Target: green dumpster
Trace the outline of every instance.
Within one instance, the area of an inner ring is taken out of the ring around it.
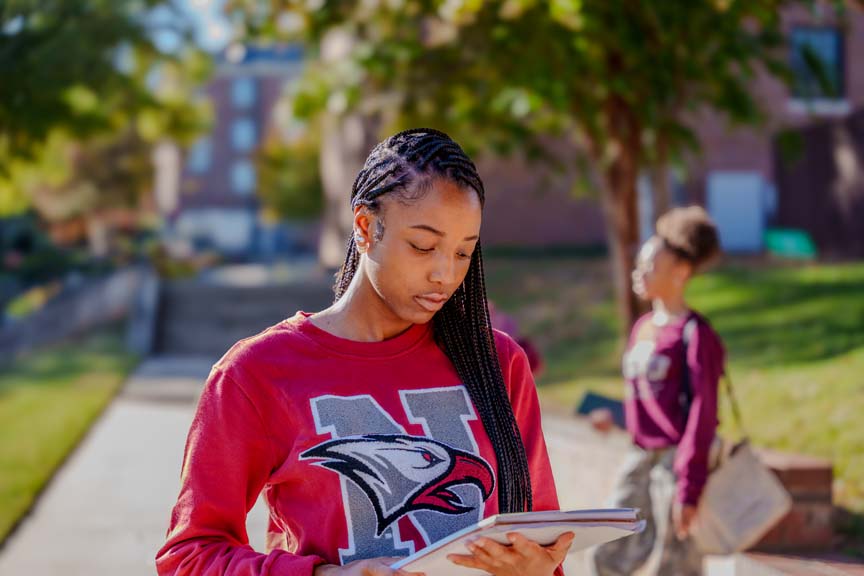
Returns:
[[[768,253],[784,258],[795,259],[814,259],[817,255],[817,249],[812,239],[808,233],[802,230],[794,229],[778,229],[767,229],[764,235],[764,244]]]

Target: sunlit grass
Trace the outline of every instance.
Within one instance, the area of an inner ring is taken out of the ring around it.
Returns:
[[[123,349],[119,329],[115,327],[102,330],[77,341],[34,353],[0,367],[0,542],[4,539],[21,516],[26,512],[59,465],[80,440],[94,420],[114,395],[135,363],[135,358]]]

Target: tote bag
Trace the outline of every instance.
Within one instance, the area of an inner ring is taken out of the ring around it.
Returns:
[[[718,465],[710,475],[698,506],[697,518],[691,533],[695,543],[703,554],[728,554],[745,550],[754,545],[790,511],[791,498],[774,473],[764,465],[746,439],[733,446],[731,450],[722,456]]]
[[[727,394],[737,428],[744,439],[736,443],[721,442],[721,449],[717,451],[709,477],[698,505],[697,518],[691,534],[699,550],[704,554],[728,554],[744,550],[754,545],[789,512],[792,504],[790,496],[774,473],[764,465],[752,448],[744,431],[739,409],[730,380],[724,376]],[[687,322],[684,331],[685,368],[689,338],[696,326],[696,318]],[[689,370],[685,369],[684,386],[686,394],[692,395],[689,379]]]

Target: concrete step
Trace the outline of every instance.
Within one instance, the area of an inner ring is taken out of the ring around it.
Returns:
[[[834,526],[834,510],[832,494],[833,476],[833,464],[829,460],[796,454],[759,449],[758,453],[762,461],[775,473],[792,498],[792,509],[753,549],[764,552],[787,552],[798,553],[830,550],[834,544],[835,537]]]
[[[245,318],[277,315],[284,316],[292,315],[299,306],[312,306],[319,308],[328,305],[332,300],[332,294],[327,286],[322,285],[310,286],[288,286],[277,289],[253,287],[247,288],[235,288],[209,287],[205,285],[165,285],[160,297],[160,309],[173,317],[194,320],[216,317],[241,320]]]
[[[120,394],[121,398],[130,401],[165,405],[192,406],[196,403],[210,370],[218,358],[207,356],[158,356],[148,358],[136,370],[134,374],[125,384]]]
[[[333,301],[329,278],[315,277],[304,281],[271,285],[220,285],[196,281],[166,282],[160,290],[155,337],[155,353],[165,355],[185,355],[219,357],[237,341],[255,334],[293,315],[298,310],[315,311],[326,307]]]
[[[854,558],[838,555],[788,555],[761,553],[745,553],[728,556],[713,556],[706,559],[704,576],[864,576],[864,563]]]
[[[186,323],[186,325],[170,324],[161,326],[157,354],[177,354],[220,357],[233,345],[240,340],[254,335],[283,319],[275,317],[271,320],[256,322],[248,322],[239,326],[224,326],[214,321],[206,325]]]

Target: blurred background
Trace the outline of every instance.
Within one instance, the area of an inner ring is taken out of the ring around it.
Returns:
[[[295,313],[327,307],[351,226],[348,198],[353,180],[374,143],[406,127],[429,126],[449,132],[477,162],[488,193],[483,226],[490,299],[496,304],[496,322],[531,347],[562,504],[568,507],[602,506],[627,439],[597,436],[573,413],[587,391],[621,398],[620,357],[629,328],[642,309],[631,293],[630,272],[638,245],[652,234],[655,218],[673,206],[703,204],[718,224],[725,256],[720,266],[693,282],[688,301],[709,318],[724,340],[748,432],[794,497],[793,513],[751,553],[714,561],[715,573],[861,573],[864,558],[864,149],[864,5],[856,1],[712,0],[296,0],[9,0],[0,2],[0,542],[0,574],[150,574],[176,495],[183,445],[198,392],[211,366],[231,344]],[[262,546],[267,514],[258,510],[249,522],[253,545]]]

